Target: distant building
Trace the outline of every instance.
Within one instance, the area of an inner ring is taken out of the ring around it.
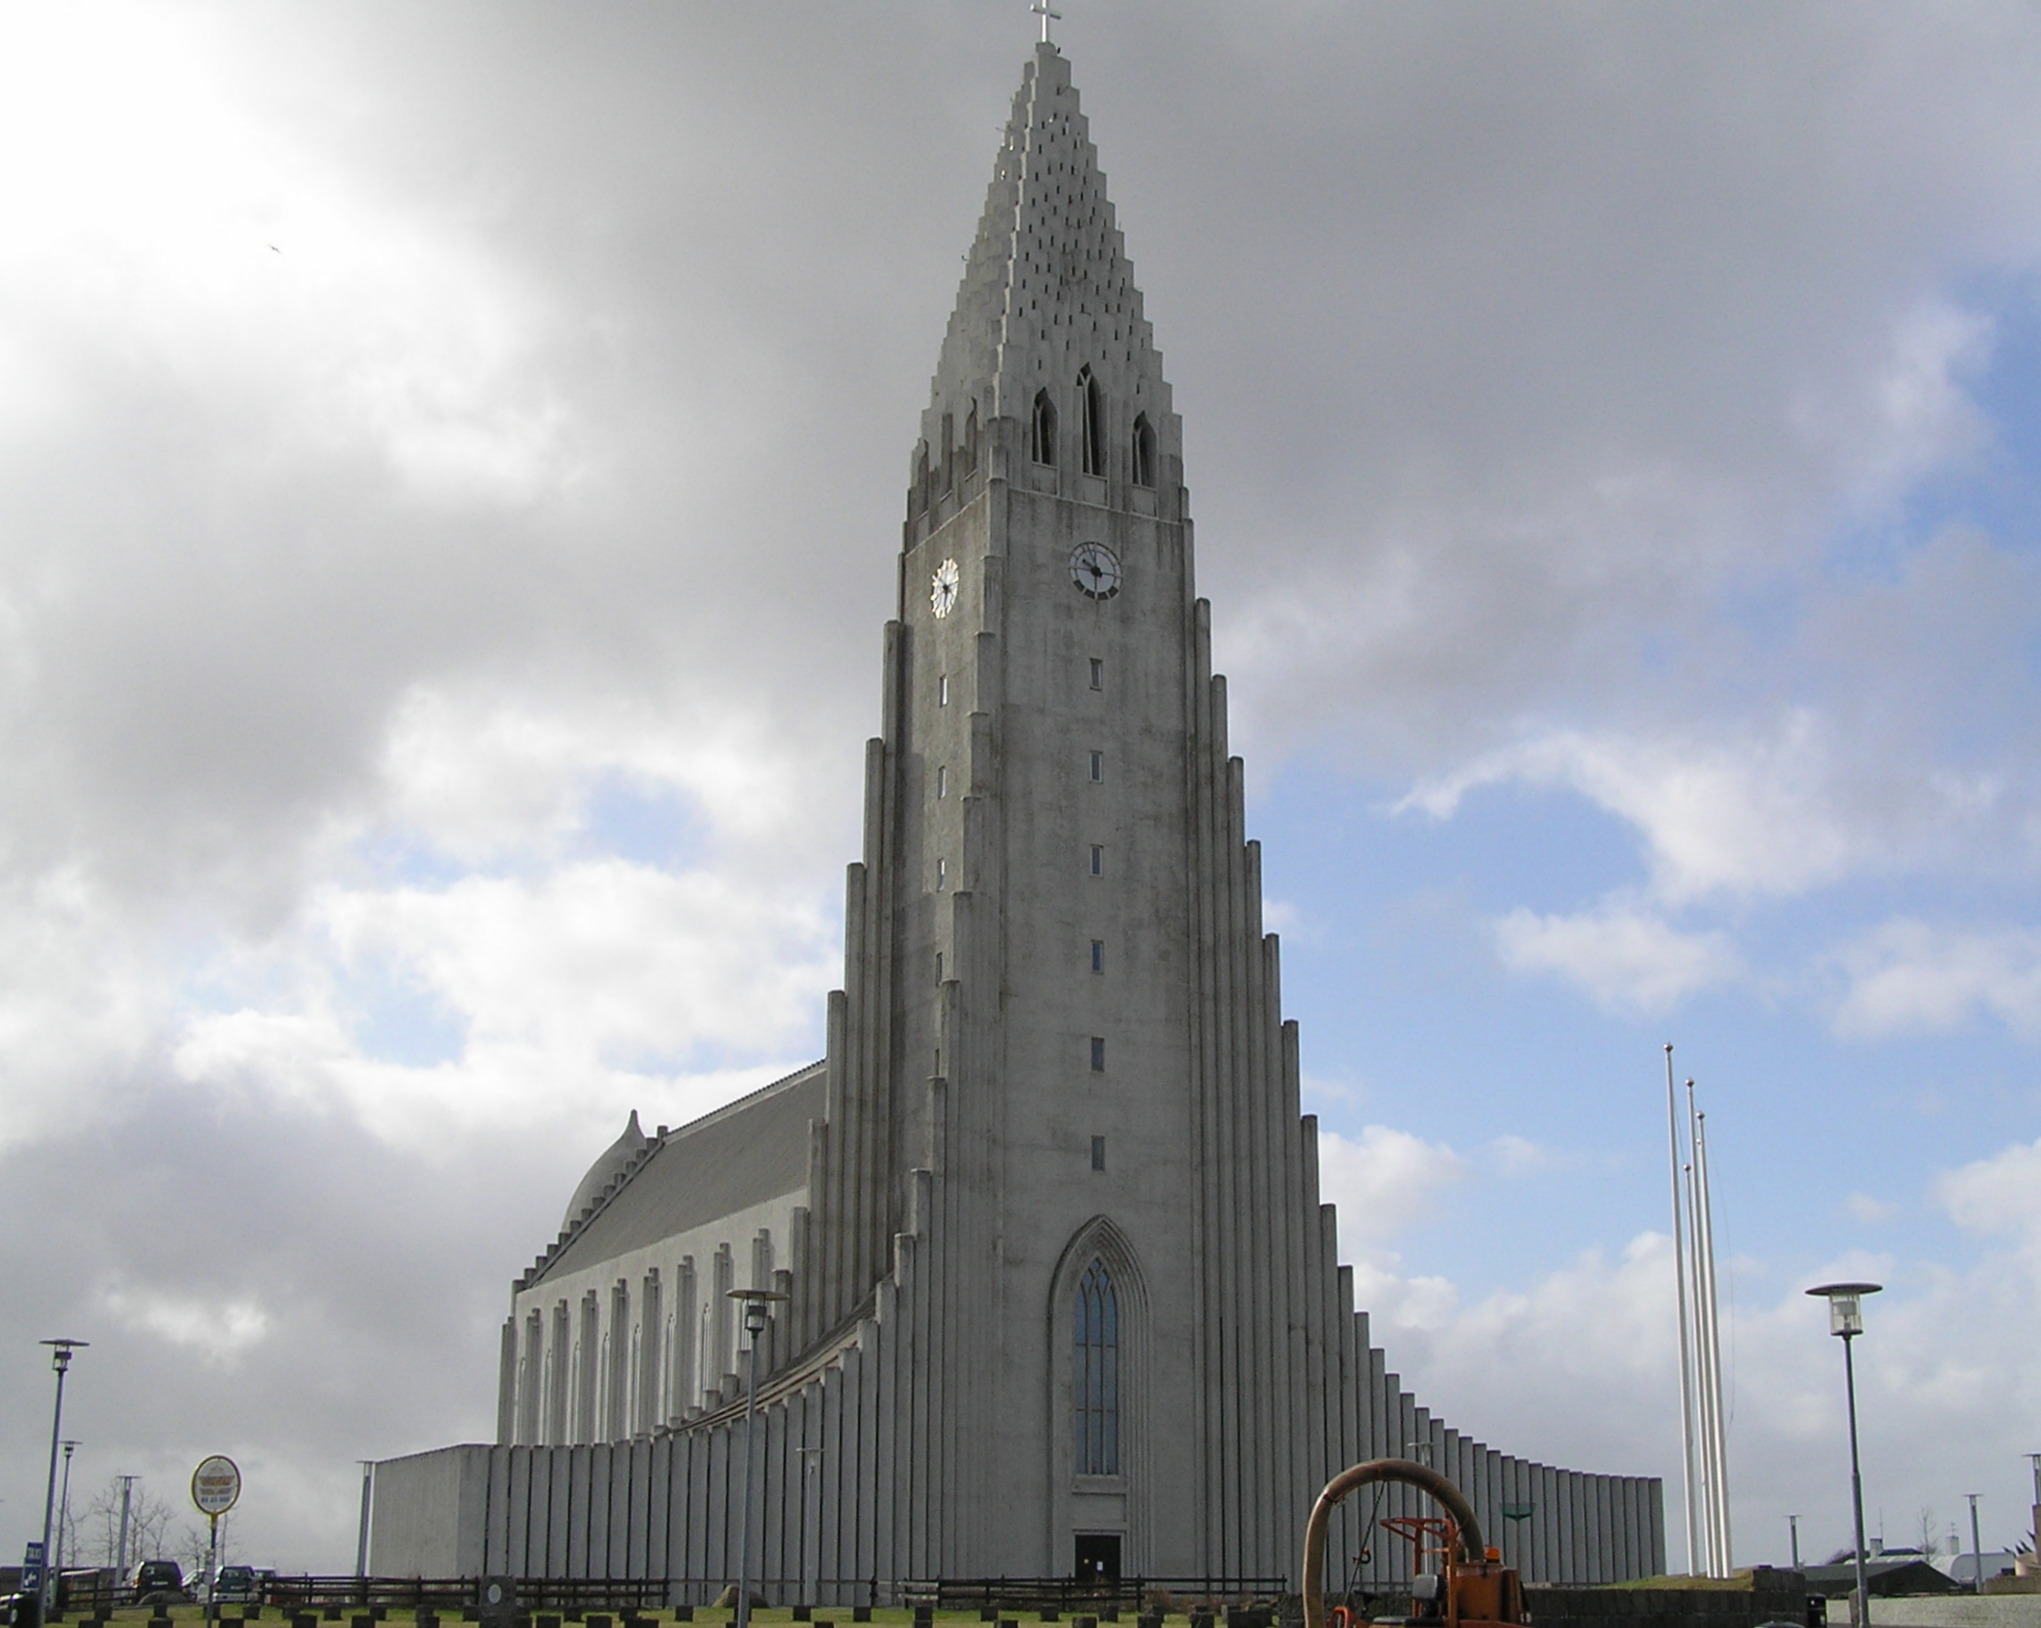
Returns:
[[[1980,1569],[1979,1556],[1967,1550],[1961,1552],[1940,1554],[1934,1557],[1933,1563],[1964,1588],[1974,1587]],[[2019,1557],[2018,1552],[2005,1550],[1987,1550],[1981,1555],[1981,1571],[1986,1582],[2000,1575],[2014,1573]]]
[[[867,745],[864,853],[847,878],[845,987],[828,998],[826,1058],[694,1124],[645,1136],[635,1119],[574,1194],[561,1235],[517,1282],[502,1344],[498,1440],[378,1465],[372,1565],[379,1574],[651,1575],[719,1587],[737,1571],[744,1353],[734,1287],[782,1293],[763,1353],[755,1574],[861,1598],[873,1580],[1112,1573],[1295,1581],[1304,1518],[1320,1486],[1350,1461],[1418,1454],[1452,1477],[1528,1579],[1600,1583],[1665,1569],[1660,1481],[1534,1464],[1466,1437],[1417,1404],[1373,1343],[1319,1191],[1315,1120],[1300,1116],[1297,1026],[1282,1019],[1277,941],[1263,932],[1259,849],[1244,833],[1242,762],[1228,754],[1226,684],[1211,671],[1209,605],[1196,597],[1180,426],[1064,57],[1045,42],[1026,65],[912,455],[895,620],[884,629],[882,736]],[[1375,1531],[1363,1580],[1387,1580],[1404,1565],[1404,1545]],[[1333,1574],[1347,1576],[1359,1517],[1334,1538]],[[754,561],[767,626],[770,565]],[[1400,1488],[1377,1513],[1413,1507]]]
[[[1918,1551],[1886,1550],[1865,1560],[1866,1585],[1871,1595],[1878,1597],[1958,1593],[1959,1585],[1933,1562]],[[1856,1586],[1854,1561],[1849,1559],[1805,1570],[1809,1589],[1832,1598],[1852,1596]]]

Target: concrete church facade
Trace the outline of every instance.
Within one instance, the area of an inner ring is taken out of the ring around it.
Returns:
[[[1530,1580],[1606,1581],[1664,1570],[1661,1483],[1528,1463],[1466,1438],[1418,1405],[1372,1344],[1318,1186],[1314,1120],[1300,1115],[1297,1026],[1280,1018],[1278,945],[1262,930],[1258,848],[1244,836],[1241,762],[1227,751],[1225,679],[1211,673],[1208,606],[1196,598],[1179,426],[1064,57],[1044,42],[1025,69],[920,428],[899,565],[898,617],[885,628],[882,736],[867,745],[864,852],[847,877],[845,987],[829,997],[824,1060],[680,1130],[630,1128],[588,1173],[557,1240],[518,1281],[503,1340],[497,1441],[384,1462],[377,1470],[372,1564],[377,1573],[658,1576],[698,1600],[736,1575],[743,1430],[741,1314],[727,1291],[756,1286],[784,1294],[760,1350],[754,1575],[819,1583],[825,1600],[908,1579],[1114,1573],[1294,1580],[1304,1520],[1317,1489],[1343,1465],[1377,1455],[1427,1457],[1457,1482]],[[1376,1541],[1362,1577],[1395,1576],[1403,1545]],[[1360,1537],[1350,1521],[1329,1556],[1342,1576]]]

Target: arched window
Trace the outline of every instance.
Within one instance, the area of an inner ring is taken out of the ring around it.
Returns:
[[[1078,385],[1083,473],[1103,477],[1107,472],[1107,455],[1102,390],[1088,366],[1079,371]]]
[[[1045,388],[1038,392],[1034,400],[1030,423],[1029,449],[1032,461],[1038,464],[1053,466],[1056,462],[1057,422],[1056,408]]]
[[[1155,484],[1155,434],[1145,413],[1137,416],[1133,426],[1131,447],[1133,483],[1139,486],[1152,488]]]
[[[1117,1300],[1110,1276],[1102,1260],[1094,1259],[1077,1285],[1074,1327],[1074,1472],[1081,1475],[1117,1475],[1119,1471],[1119,1321]]]

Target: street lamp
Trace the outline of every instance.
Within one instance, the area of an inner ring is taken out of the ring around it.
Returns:
[[[56,1548],[55,1561],[49,1568],[60,1578],[69,1523],[68,1508],[68,1492],[73,1454],[82,1443],[74,1439],[65,1439],[60,1444],[62,1451],[62,1475],[59,1495],[55,1539]]]
[[[1855,1400],[1852,1340],[1863,1332],[1861,1297],[1881,1291],[1881,1284],[1848,1282],[1818,1286],[1804,1292],[1829,1300],[1831,1333],[1844,1341],[1854,1534],[1855,1599],[1852,1619],[1858,1628],[1865,1628],[1869,1620],[1862,1493]]]
[[[55,1399],[42,1542],[43,1578],[38,1600],[38,1621],[46,1620],[54,1594],[50,1565],[52,1520],[55,1506],[64,1383],[74,1350],[88,1347],[89,1342],[65,1338],[43,1340],[39,1343],[53,1348],[52,1361],[56,1376]]]
[[[728,1290],[728,1297],[744,1303],[744,1326],[749,1337],[745,1423],[743,1493],[740,1508],[740,1575],[734,1628],[749,1628],[750,1612],[752,1499],[758,1345],[769,1324],[771,1304],[789,1299],[785,1294],[758,1288]]]

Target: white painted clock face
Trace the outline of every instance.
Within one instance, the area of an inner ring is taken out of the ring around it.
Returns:
[[[955,559],[945,559],[933,574],[930,597],[933,614],[939,619],[946,617],[956,604],[960,585],[960,570]]]
[[[1094,599],[1109,599],[1118,592],[1122,582],[1121,564],[1110,549],[1100,543],[1088,542],[1080,545],[1071,553],[1069,565],[1072,582],[1078,589]]]

